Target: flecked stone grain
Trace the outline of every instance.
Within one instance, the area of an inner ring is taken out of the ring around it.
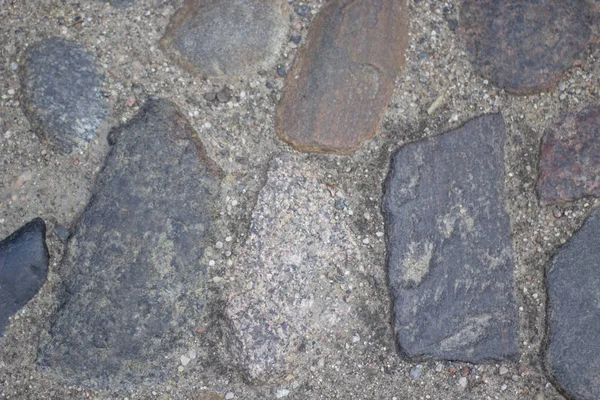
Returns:
[[[233,0],[227,1],[205,0],[186,0],[183,6],[173,17],[161,42],[162,49],[183,68],[206,77],[239,76],[272,68],[287,37],[289,21],[289,11],[284,2],[273,0]]]
[[[486,115],[470,121],[461,128],[430,139],[401,147],[394,155],[385,188],[383,207],[386,223],[388,250],[387,266],[394,311],[395,330],[398,343],[404,355],[411,358],[430,358],[467,361],[477,363],[492,360],[513,359],[517,354],[517,313],[513,282],[513,252],[508,216],[504,208],[504,151],[505,127],[501,115]]]
[[[392,94],[394,80],[398,71],[403,67],[406,47],[408,43],[408,8],[405,1],[383,0],[370,1],[346,0],[334,0],[322,8],[311,26],[305,47],[300,50],[293,67],[287,76],[282,99],[276,114],[276,133],[298,151],[350,154],[363,142],[375,134],[381,117]]]
[[[545,363],[546,369],[553,380],[570,398],[585,400],[600,399],[600,322],[600,248],[599,244],[600,232],[600,209],[597,209],[574,235],[549,262],[546,274],[546,285],[548,293],[547,344],[545,355]]]
[[[204,291],[206,267],[201,260],[209,238],[221,173],[217,166],[207,158],[199,138],[174,104],[163,100],[150,100],[131,122],[112,131],[109,138],[112,147],[103,170],[99,174],[92,199],[74,228],[63,267],[66,287],[49,332],[40,345],[38,363],[72,384],[112,389],[140,384],[159,382],[179,364],[180,345],[194,329],[193,325],[205,308]]]
[[[581,0],[535,0],[531,1],[511,0],[504,1],[488,0],[466,0],[461,7],[460,30],[466,38],[467,49],[471,56],[474,68],[498,86],[516,94],[530,94],[540,92],[555,86],[567,70],[581,61],[589,46],[592,39],[592,22],[594,15],[587,1]]]
[[[40,218],[36,218],[23,226],[0,242],[0,336],[2,335],[9,318],[22,308],[38,291],[46,279],[48,268],[48,252],[45,241],[46,229],[44,221]]]
[[[577,112],[570,112],[562,115],[559,120],[550,126],[544,134],[541,144],[537,188],[540,201],[543,205],[559,202],[573,201],[586,196],[600,196],[600,106],[591,106]]]
[[[72,41],[56,38],[50,38],[42,41],[30,47],[26,55],[25,63],[21,71],[22,99],[23,110],[31,125],[41,139],[51,141],[63,151],[70,152],[76,147],[82,146],[94,138],[100,125],[107,114],[107,104],[100,92],[101,76],[97,73],[95,62],[91,54],[80,45]]]
[[[318,180],[315,168],[310,163],[284,156],[271,161],[266,185],[261,191],[253,213],[249,236],[242,249],[238,267],[246,277],[244,284],[229,295],[226,311],[226,338],[230,353],[247,378],[254,382],[268,381],[291,372],[296,368],[308,367],[311,357],[301,350],[312,340],[324,340],[328,330],[341,331],[344,324],[352,324],[356,316],[348,303],[343,300],[343,293],[336,294],[330,281],[326,278],[332,271],[356,268],[359,257],[354,240],[345,222],[336,220],[333,201],[326,186]]]

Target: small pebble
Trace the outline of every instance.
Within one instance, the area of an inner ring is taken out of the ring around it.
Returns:
[[[500,366],[499,373],[501,375],[506,375],[504,374],[508,373],[508,368],[504,366],[502,366],[501,368]]]
[[[299,44],[302,38],[301,35],[292,35],[290,39],[293,43]]]
[[[188,356],[184,355],[183,354],[180,358],[181,363],[184,367],[188,365],[191,360]]]
[[[210,101],[214,101],[216,97],[216,94],[211,92],[209,93],[207,93],[203,96],[205,100]]]
[[[225,396],[225,399],[229,400],[234,398],[235,396],[233,392],[227,392]]]
[[[275,394],[275,397],[278,398],[282,398],[288,396],[290,392],[289,391],[288,389],[278,389]]]
[[[410,377],[414,380],[419,380],[422,372],[423,366],[420,364],[417,365],[411,368],[410,373]]]
[[[468,382],[466,377],[463,377],[459,378],[458,382],[459,384],[462,388],[466,388]]]

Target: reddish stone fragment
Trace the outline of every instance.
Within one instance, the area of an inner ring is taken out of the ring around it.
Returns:
[[[591,25],[594,15],[588,2],[581,0],[466,0],[461,9],[461,27],[459,31],[466,36],[467,48],[471,55],[474,68],[497,85],[514,94],[529,94],[542,91],[556,85],[566,71],[580,61],[592,39]]]
[[[547,129],[543,137],[540,152],[539,173],[537,188],[540,199],[541,205],[564,201],[572,201],[587,196],[600,197],[600,106],[590,106],[576,113],[568,113],[561,116],[559,121],[553,126]]]
[[[396,0],[333,0],[321,10],[314,21],[308,36],[306,46],[300,50],[294,66],[288,75],[282,101],[278,108],[276,118],[276,130],[279,136],[298,150],[327,153],[350,154],[361,143],[375,134],[381,116],[392,93],[394,77],[404,63],[404,54],[408,40],[408,23],[406,2]]]

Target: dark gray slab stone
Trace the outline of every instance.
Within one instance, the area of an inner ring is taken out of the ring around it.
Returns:
[[[585,400],[596,400],[600,398],[600,209],[596,209],[586,222],[549,262],[546,275],[546,282],[548,297],[547,336],[546,341],[545,362],[546,370],[557,385],[570,398]]]
[[[135,2],[135,0],[96,0],[99,2],[108,3],[112,6],[116,8],[124,8],[133,5]]]
[[[161,42],[162,49],[181,66],[191,72],[210,77],[229,76],[240,76],[263,69],[273,68],[282,46],[287,40],[290,10],[284,2],[277,0],[230,0],[226,1],[208,0],[186,0],[183,7],[174,15]]]
[[[23,226],[0,242],[0,336],[2,335],[9,318],[22,308],[38,291],[46,279],[48,267],[48,252],[45,241],[46,227],[44,221],[40,218],[36,218]]]
[[[71,383],[85,386],[114,388],[142,383],[156,383],[178,365],[178,357],[171,356],[193,330],[205,304],[203,287],[206,267],[201,261],[213,218],[214,204],[218,194],[221,171],[206,155],[200,139],[175,105],[164,100],[151,100],[131,122],[112,131],[108,139],[112,147],[103,170],[99,174],[92,199],[74,228],[63,267],[67,275],[60,307],[53,319],[49,333],[40,346],[38,362]]]
[[[70,152],[74,147],[83,145],[95,137],[97,130],[107,114],[107,104],[100,91],[101,77],[97,72],[93,57],[80,44],[58,38],[44,40],[30,47],[26,55],[24,66],[21,70],[22,99],[23,109],[32,127],[42,140],[50,140],[63,151]]]
[[[386,183],[383,206],[387,234],[389,286],[393,302],[397,340],[403,355],[412,358],[430,358],[479,362],[510,359],[517,355],[517,313],[513,283],[513,251],[509,228],[509,218],[504,208],[504,153],[505,127],[501,115],[487,115],[472,120],[460,128],[437,137],[404,146],[394,154]]]

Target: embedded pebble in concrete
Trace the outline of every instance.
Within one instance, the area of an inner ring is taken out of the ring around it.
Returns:
[[[186,0],[183,6],[173,17],[161,42],[162,50],[184,68],[190,71],[207,77],[238,76],[272,68],[287,37],[290,12],[284,2],[273,0],[233,0],[227,1],[201,0]]]
[[[276,133],[298,151],[303,151],[348,154],[352,153],[361,143],[374,135],[392,93],[395,76],[404,64],[404,55],[408,41],[408,8],[405,1],[379,0],[366,2],[355,0],[334,0],[323,7],[311,25],[305,47],[300,50],[293,67],[288,74],[281,102],[276,113]]]
[[[38,291],[46,279],[48,268],[48,252],[45,241],[46,229],[44,221],[40,218],[36,218],[20,228],[0,243],[0,336],[2,335],[9,318],[22,308]]]
[[[401,147],[394,155],[386,184],[383,207],[386,224],[388,247],[388,272],[394,311],[395,331],[402,352],[406,357],[431,358],[466,361],[476,363],[492,360],[513,359],[517,354],[517,313],[513,283],[513,252],[508,216],[504,208],[504,151],[505,129],[503,117],[499,115],[486,115],[470,121],[462,127],[434,138]]]
[[[312,340],[323,341],[328,330],[340,332],[344,323],[355,323],[356,316],[344,298],[344,292],[336,293],[337,279],[345,279],[343,269],[356,267],[359,263],[357,246],[345,222],[335,219],[336,212],[328,187],[317,178],[316,166],[308,160],[299,160],[289,156],[282,156],[271,161],[266,184],[260,192],[257,204],[253,212],[249,236],[242,248],[238,267],[246,278],[241,286],[230,294],[226,311],[226,341],[232,357],[248,379],[252,381],[266,381],[291,372],[296,368],[308,367],[310,356],[303,349]]]
[[[471,55],[474,68],[497,85],[514,94],[529,94],[543,91],[555,86],[569,68],[581,61],[592,39],[591,21],[592,15],[588,2],[580,0],[538,0],[532,1],[510,0],[505,1],[489,0],[466,0],[460,10],[461,31],[466,39],[467,49]]]
[[[599,242],[600,234],[600,209],[596,209],[580,229],[550,260],[546,274],[546,283],[548,295],[547,324],[547,346],[545,354],[546,370],[558,386],[574,399],[589,400],[600,398],[600,326],[600,250]]]
[[[558,202],[572,201],[587,196],[600,196],[600,141],[600,106],[591,106],[577,112],[570,112],[562,115],[558,121],[550,126],[544,134],[540,150],[539,173],[537,188],[540,201],[543,205]]]
[[[21,70],[22,102],[25,115],[40,138],[51,141],[63,151],[70,152],[76,147],[81,147],[94,138],[100,125],[107,113],[107,104],[100,92],[101,77],[96,70],[96,66],[92,55],[80,45],[72,41],[56,38],[44,40],[30,47],[27,52],[24,65]]]
[[[210,231],[221,174],[220,170],[206,155],[200,139],[174,104],[163,100],[150,100],[131,122],[112,131],[108,139],[112,146],[104,168],[99,174],[92,199],[74,228],[64,263],[66,289],[61,298],[61,305],[53,319],[49,334],[40,345],[38,361],[40,365],[71,383],[84,386],[117,388],[142,383],[157,383],[180,364],[179,355],[187,353],[182,343],[196,329],[193,325],[203,311],[206,265],[201,261],[205,246],[210,244]]]

